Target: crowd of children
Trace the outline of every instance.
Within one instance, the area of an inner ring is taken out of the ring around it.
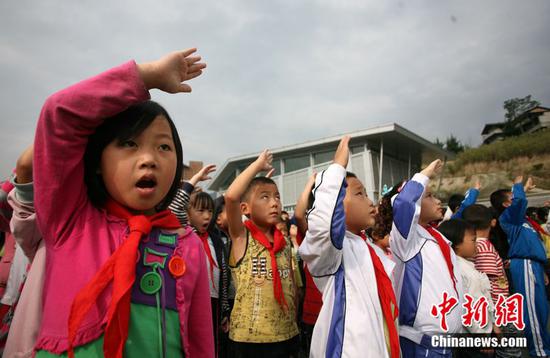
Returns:
[[[137,64],[133,60],[49,96],[39,117],[34,142],[16,161],[14,173],[0,187],[0,227],[3,251],[0,267],[0,342],[4,357],[295,357],[521,357],[521,348],[453,348],[434,344],[437,335],[477,334],[526,337],[530,356],[550,357],[548,276],[550,240],[547,208],[528,208],[526,193],[535,186],[531,178],[517,177],[511,190],[498,190],[491,195],[491,208],[476,203],[481,184],[477,183],[463,196],[452,196],[447,214],[428,184],[442,169],[443,162],[435,160],[414,176],[387,189],[378,203],[373,203],[359,177],[347,170],[350,137],[342,138],[330,167],[310,177],[291,215],[283,211],[278,187],[272,179],[272,155],[267,149],[234,180],[222,197],[214,198],[199,187],[216,168],[208,164],[188,181],[182,182],[183,149],[175,125],[165,109],[148,98],[152,88],[169,93],[191,92],[187,81],[199,76],[206,66],[192,49],[171,53],[154,62]],[[502,322],[498,316],[504,301],[520,297],[515,321]],[[488,315],[468,313],[468,307],[481,302]]]

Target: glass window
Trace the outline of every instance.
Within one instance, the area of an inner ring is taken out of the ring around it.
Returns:
[[[235,171],[233,170],[230,174],[226,176],[226,177],[220,185],[220,190],[223,191],[227,189],[234,180],[236,177]]]
[[[289,158],[284,160],[285,168],[285,173],[287,173],[298,170],[306,168],[310,166],[310,160],[309,155],[303,155],[301,156]]]
[[[354,146],[350,148],[352,154],[356,154],[359,153],[364,152],[364,146],[362,145],[356,145],[358,146]]]
[[[314,164],[319,164],[328,162],[333,160],[334,158],[335,150],[331,150],[329,151],[321,152],[313,154],[314,160]]]
[[[275,170],[273,176],[276,176],[281,174],[281,161],[279,160],[274,160],[272,164],[272,165]]]

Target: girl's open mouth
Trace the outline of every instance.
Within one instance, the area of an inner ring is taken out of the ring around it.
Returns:
[[[138,181],[135,185],[141,195],[149,195],[153,193],[154,193],[157,184],[155,178],[151,177],[144,177]]]

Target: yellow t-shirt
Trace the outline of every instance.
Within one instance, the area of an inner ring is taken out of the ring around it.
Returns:
[[[235,342],[258,343],[269,343],[285,341],[299,334],[296,319],[295,286],[291,266],[291,252],[292,244],[286,239],[286,244],[283,250],[279,251],[276,255],[277,264],[280,276],[285,299],[288,306],[288,312],[283,311],[274,296],[271,262],[271,258],[268,250],[254,239],[247,229],[247,245],[244,256],[240,262],[235,263],[232,254],[229,261],[236,289],[235,303],[231,314],[229,338]]]

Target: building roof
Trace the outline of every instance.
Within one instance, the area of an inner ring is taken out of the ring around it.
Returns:
[[[396,150],[401,150],[404,148],[420,152],[423,156],[427,155],[430,158],[440,157],[453,158],[454,154],[447,151],[401,126],[395,123],[391,123],[362,130],[346,133],[305,142],[271,149],[274,159],[285,157],[285,155],[294,155],[298,152],[307,152],[318,149],[321,150],[329,147],[336,149],[337,144],[345,134],[351,136],[350,147],[362,139],[368,139],[369,143],[379,143],[383,140],[385,147],[393,143]],[[226,177],[241,164],[248,163],[253,159],[259,156],[260,152],[233,157],[228,159],[217,172],[216,176],[209,185],[209,189],[213,190],[217,190]],[[378,150],[378,145],[372,148]]]
[[[550,108],[545,107],[541,106],[535,106],[525,111],[519,115],[514,119],[514,123],[520,122],[522,119],[530,114],[537,113],[544,113],[550,111]],[[501,129],[505,126],[506,122],[500,122],[496,123],[489,123],[485,125],[483,129],[481,135],[485,135],[492,131],[492,130],[500,128]]]
[[[505,125],[505,123],[504,122],[500,122],[498,123],[489,123],[485,125],[482,131],[482,135],[485,135],[495,129],[502,129]]]

